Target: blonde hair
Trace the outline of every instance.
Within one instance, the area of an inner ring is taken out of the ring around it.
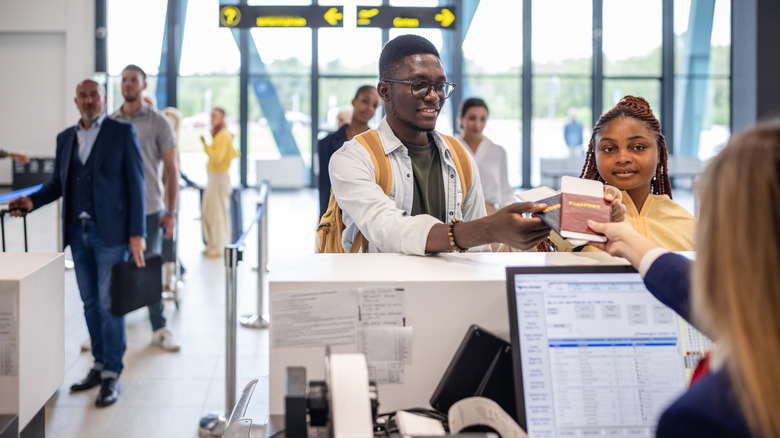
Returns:
[[[177,140],[179,136],[179,127],[181,119],[181,114],[179,110],[174,107],[167,107],[162,110],[162,113],[166,115],[171,121],[173,126]]]
[[[733,138],[722,152],[707,167],[700,186],[701,211],[697,237],[697,258],[694,267],[692,300],[696,315],[728,355],[727,369],[743,412],[753,436],[780,437],[780,374],[777,370],[780,363],[780,253],[780,121],[759,125]]]

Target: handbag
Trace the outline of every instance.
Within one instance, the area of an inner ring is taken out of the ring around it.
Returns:
[[[112,313],[117,316],[122,316],[132,311],[160,301],[162,297],[162,258],[160,254],[148,253],[144,255],[146,266],[142,268],[137,268],[133,260],[118,263],[112,267],[112,282],[111,286],[112,302]]]

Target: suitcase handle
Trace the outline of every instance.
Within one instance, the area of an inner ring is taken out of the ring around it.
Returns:
[[[10,214],[10,212],[15,210],[20,211],[23,219],[24,231],[24,238],[25,252],[28,252],[27,230],[26,219],[26,215],[28,214],[28,210],[23,208],[12,208],[10,209],[4,209],[0,210],[0,231],[2,235],[2,251],[5,252],[6,250],[5,238],[4,227],[4,218],[6,214]]]

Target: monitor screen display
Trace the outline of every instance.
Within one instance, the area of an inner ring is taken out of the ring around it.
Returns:
[[[710,348],[710,342],[675,313],[652,296],[637,273],[628,266],[574,266],[566,267],[506,268],[516,393],[520,422],[531,438],[581,436],[615,436],[654,437],[656,424],[663,411],[686,390],[690,374],[700,356]]]

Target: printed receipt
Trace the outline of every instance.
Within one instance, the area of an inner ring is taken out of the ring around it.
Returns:
[[[359,292],[360,326],[358,333],[357,350],[365,354],[368,365],[369,378],[376,383],[404,383],[404,372],[406,363],[411,363],[412,339],[412,327],[405,327],[405,311],[404,290],[400,288],[363,288]]]
[[[357,290],[334,290],[332,291],[302,291],[280,292],[270,294],[271,305],[273,309],[273,326],[271,343],[273,348],[286,347],[304,347],[345,344],[355,344],[358,322]]]
[[[18,376],[18,331],[17,333],[18,321],[16,311],[15,295],[13,291],[7,291],[0,287],[0,376]]]
[[[405,313],[404,290],[400,288],[362,288],[359,294],[359,303],[360,315],[359,319],[362,326],[386,326],[403,327],[405,324]]]

